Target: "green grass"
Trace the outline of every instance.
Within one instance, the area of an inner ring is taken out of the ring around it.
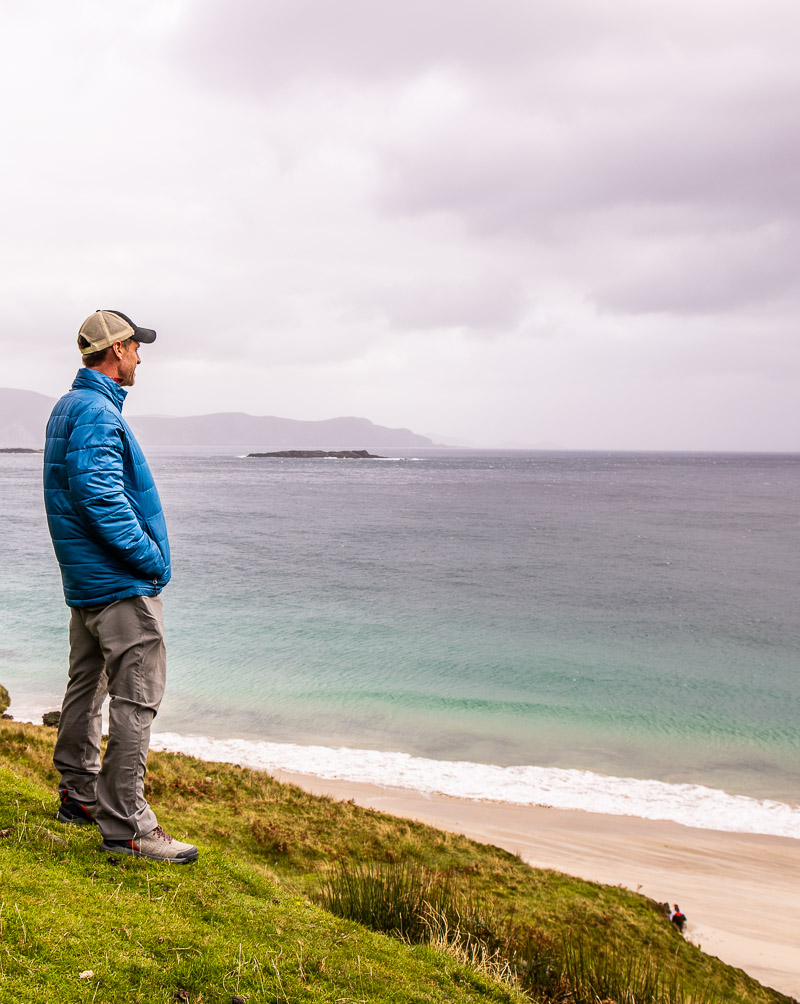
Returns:
[[[99,836],[93,828],[70,828],[54,821],[56,776],[51,765],[53,730],[4,721],[0,727],[0,1001],[55,1000],[62,1002],[231,1002],[235,995],[252,1002],[453,1002],[598,1001],[631,1004],[647,1001],[776,1004],[790,1000],[686,943],[654,902],[630,892],[532,868],[506,852],[422,825],[307,793],[254,771],[170,754],[150,753],[147,794],[165,828],[202,849],[198,864],[177,867],[121,857],[116,864],[99,852]],[[397,906],[407,911],[397,922]]]

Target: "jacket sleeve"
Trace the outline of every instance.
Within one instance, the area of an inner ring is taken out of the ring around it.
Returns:
[[[106,549],[143,578],[158,579],[166,572],[166,565],[163,555],[155,542],[145,531],[125,492],[123,459],[124,453],[123,428],[106,410],[89,409],[81,414],[70,435],[66,456],[66,466],[69,489],[77,511],[91,533]]]

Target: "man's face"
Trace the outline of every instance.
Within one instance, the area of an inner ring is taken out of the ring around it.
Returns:
[[[135,379],[135,375],[136,367],[140,364],[140,359],[138,354],[139,342],[132,338],[130,338],[121,343],[121,354],[118,360],[118,374],[116,381],[120,386],[125,387],[133,386]]]

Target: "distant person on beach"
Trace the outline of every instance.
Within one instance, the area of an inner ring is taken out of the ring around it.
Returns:
[[[679,908],[678,904],[674,904],[673,908],[670,912],[670,919],[678,928],[681,933],[683,933],[686,922],[686,918]]]
[[[53,760],[60,774],[58,819],[65,824],[97,825],[104,839],[100,850],[184,864],[198,859],[197,847],[174,839],[162,830],[143,792],[151,724],[164,694],[166,668],[161,591],[170,579],[170,557],[166,526],[157,489],[143,453],[121,413],[127,387],[133,387],[141,343],[154,343],[156,331],[138,327],[119,311],[98,310],[84,321],[77,339],[83,362],[70,391],[56,403],[47,426],[44,460],[44,494],[49,530],[60,567],[66,603],[71,608],[69,673]],[[100,766],[101,710],[106,696],[110,696],[108,745]]]

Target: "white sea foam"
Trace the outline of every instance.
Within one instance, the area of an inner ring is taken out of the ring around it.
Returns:
[[[531,766],[502,766],[461,761],[441,761],[395,752],[234,739],[220,739],[171,733],[153,734],[151,748],[177,752],[212,761],[234,763],[260,770],[306,774],[321,778],[411,789],[429,796],[442,795],[477,801],[548,807],[670,821],[697,828],[772,835],[800,839],[800,805],[753,798],[699,785],[606,776],[589,771]],[[32,704],[15,707],[15,721],[41,723],[44,707]]]
[[[12,706],[8,709],[14,722],[42,725],[42,716],[47,712],[60,710],[63,694],[44,704],[39,701],[22,700],[22,702],[15,699]]]
[[[453,796],[469,800],[549,807],[671,821],[698,828],[773,835],[800,839],[800,806],[732,794],[705,786],[606,776],[587,771],[527,766],[500,766],[459,761],[441,761],[417,757],[405,753],[253,741],[240,739],[224,740],[164,733],[152,736],[153,748],[184,753],[198,758],[231,763],[267,771],[280,770],[330,779],[412,789],[423,794]]]

